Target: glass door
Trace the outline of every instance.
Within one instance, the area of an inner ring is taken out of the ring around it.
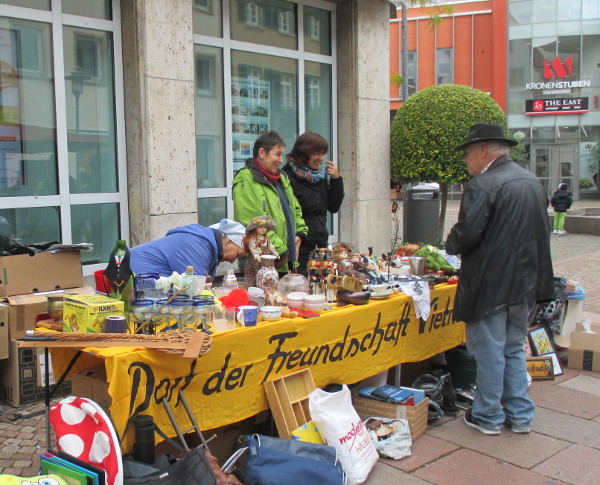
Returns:
[[[579,191],[578,182],[578,144],[539,144],[532,146],[532,171],[540,180],[548,195],[551,196],[554,192],[559,183],[567,183],[570,191],[577,200]]]

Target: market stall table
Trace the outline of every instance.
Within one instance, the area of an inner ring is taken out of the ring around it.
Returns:
[[[156,426],[168,434],[172,427],[161,403],[165,397],[179,422],[186,426],[189,422],[178,396],[182,389],[202,430],[210,429],[236,422],[269,408],[262,384],[266,381],[309,366],[317,386],[323,387],[331,383],[354,383],[402,363],[420,361],[465,342],[464,323],[453,321],[452,314],[456,286],[443,284],[431,291],[431,313],[426,322],[415,317],[412,299],[402,294],[356,306],[351,305],[326,311],[316,318],[282,319],[248,328],[241,328],[215,335],[211,351],[197,359],[187,359],[159,351],[127,348],[87,348],[85,356],[74,365],[72,371],[77,372],[97,364],[99,358],[104,360],[111,399],[110,413],[118,434],[122,435],[130,418],[137,414],[153,415]],[[53,349],[54,372],[60,374],[65,370],[75,351],[71,349]],[[134,436],[131,429],[123,439],[122,451],[131,451]]]

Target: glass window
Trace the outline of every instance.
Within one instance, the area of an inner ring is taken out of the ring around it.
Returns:
[[[282,0],[230,0],[231,39],[291,49],[297,49],[296,18],[296,7],[294,3]]]
[[[582,19],[600,19],[600,0],[582,0]]]
[[[600,57],[600,35],[595,35],[591,36],[582,36],[582,46],[581,67],[580,71],[581,79],[591,79],[591,88],[581,88],[579,95],[589,97],[589,111],[600,111],[600,100],[598,95],[598,91],[600,87],[600,76],[598,76],[597,62]]]
[[[50,0],[2,0],[2,4],[29,8],[50,11]]]
[[[112,67],[112,33],[71,27],[64,27],[64,51],[65,79],[69,160],[69,177],[71,193],[117,192],[117,174],[115,116]]]
[[[89,242],[93,243],[93,250],[89,252],[85,251],[81,253],[82,259],[82,263],[91,264],[106,261],[112,250],[117,239],[121,239],[119,231],[119,209],[118,204],[90,204],[88,205],[76,205],[71,207],[71,222],[73,243]]]
[[[0,75],[2,79],[2,89],[0,93],[0,196],[30,196],[53,195],[58,193],[54,91],[53,72],[49,53],[51,48],[50,25],[24,21],[13,22],[9,19],[0,19]]]
[[[222,0],[192,0],[193,10],[192,16],[193,22],[193,30],[195,34],[199,34],[220,37],[222,36],[222,22],[221,18],[222,6]]]
[[[533,63],[533,76],[532,81],[539,81],[553,77],[551,73],[548,69],[550,64],[555,60],[556,56],[557,43],[555,38],[540,38],[536,39],[533,39]]]
[[[227,217],[227,201],[226,197],[214,197],[210,198],[203,198],[198,200],[198,224],[206,227],[216,223],[222,219]]]
[[[556,67],[553,69],[561,71],[556,76],[567,74],[561,77],[571,77],[580,78],[580,50],[581,36],[562,36],[558,38],[557,50],[557,56],[561,61],[564,68],[564,73],[561,68]]]
[[[112,18],[111,0],[62,0],[62,9],[63,13],[107,20],[111,20]]]
[[[37,207],[35,208],[0,209],[0,234],[4,235],[11,238],[24,245],[28,245],[40,242],[56,241],[61,242],[60,225],[60,212],[58,207]]]
[[[509,69],[509,90],[518,89],[524,89],[526,83],[531,81],[531,40],[529,39],[509,40],[509,53],[508,57]]]
[[[331,146],[332,140],[332,112],[331,101],[332,97],[331,88],[331,65],[312,62],[305,62],[305,98],[306,130],[318,133],[326,139]],[[334,157],[330,152],[329,157]]]
[[[519,2],[509,2],[509,25],[526,25],[532,23],[532,4],[531,0],[527,1]]]
[[[224,126],[222,59],[222,52],[220,48],[196,45],[194,47],[196,74],[196,94],[195,98],[196,128],[196,160],[198,188],[212,188],[225,187]]]
[[[573,20],[577,20],[581,18],[581,0],[571,0],[567,1],[561,1],[557,2],[558,12],[558,21]]]
[[[308,6],[304,6],[304,49],[308,52],[326,55],[331,55],[331,37],[330,33],[331,27],[331,12],[313,7]]]
[[[408,87],[408,95],[409,97],[417,92],[418,87],[417,68],[417,51],[409,51],[407,58],[407,74],[406,72]]]
[[[449,84],[453,83],[453,48],[444,48],[442,49],[436,49],[436,84]]]
[[[556,21],[557,17],[557,0],[535,0],[533,3],[533,11],[534,23],[548,22],[552,22]],[[563,0],[561,3],[565,2]]]
[[[232,70],[231,84],[232,112],[232,141],[234,172],[242,168],[246,159],[251,157],[254,142],[260,132],[267,130],[277,130],[286,142],[288,147],[292,146],[298,133],[297,78],[297,61],[292,59],[240,51],[231,51]]]

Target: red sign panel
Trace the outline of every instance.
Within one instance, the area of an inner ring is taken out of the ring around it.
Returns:
[[[588,97],[583,98],[564,98],[546,99],[526,100],[526,115],[550,115],[563,114],[586,113],[588,112]]]

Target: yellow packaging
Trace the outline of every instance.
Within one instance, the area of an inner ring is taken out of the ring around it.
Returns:
[[[64,300],[63,315],[63,331],[68,332],[97,333],[102,332],[105,318],[110,315],[124,315],[124,302],[110,298],[104,295],[96,294],[71,295]]]

